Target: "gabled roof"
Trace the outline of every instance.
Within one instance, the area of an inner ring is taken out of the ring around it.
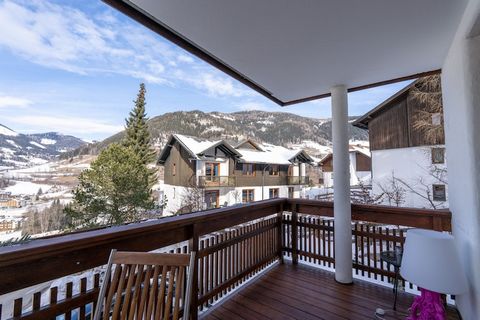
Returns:
[[[349,145],[349,153],[358,153],[363,155],[369,158],[371,158],[371,154],[369,148],[364,146],[358,145]],[[328,154],[318,161],[318,166],[322,166],[325,162],[329,161],[333,156],[333,153],[330,153]]]
[[[260,146],[260,145],[256,143],[256,142],[249,138],[249,139],[244,140],[240,142],[234,146],[236,149],[240,149],[247,144],[251,145],[254,148],[259,151],[263,151],[263,150]]]
[[[158,163],[163,164],[169,156],[171,149],[176,141],[188,152],[192,159],[200,159],[208,151],[214,148],[218,147],[222,149],[222,151],[235,157],[239,157],[241,156],[231,145],[226,142],[222,140],[213,141],[201,138],[177,134],[175,134],[170,136],[166,145],[159,156]]]
[[[399,100],[403,98],[417,83],[420,79],[417,79],[390,97],[368,112],[359,118],[352,122],[352,125],[364,129],[368,129],[368,125],[371,120],[392,106]]]
[[[216,148],[220,148],[221,151],[238,159],[239,162],[250,163],[264,163],[286,165],[299,162],[306,163],[310,163],[314,160],[303,150],[295,150],[289,149],[279,146],[268,144],[261,145],[249,139],[237,145],[237,147],[247,142],[251,143],[256,149],[237,149],[227,142],[223,140],[212,141],[210,140],[196,137],[174,134],[169,138],[167,143],[159,157],[158,164],[164,164],[169,155],[174,143],[177,142],[187,151],[192,159],[200,160],[205,159],[205,155]]]

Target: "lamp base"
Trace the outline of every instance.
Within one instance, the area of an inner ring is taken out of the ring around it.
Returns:
[[[406,320],[446,320],[446,314],[442,299],[440,293],[434,292],[426,289],[420,288],[421,294],[415,298],[410,309],[410,314]]]

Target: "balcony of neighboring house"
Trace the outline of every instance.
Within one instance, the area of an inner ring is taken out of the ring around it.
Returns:
[[[192,319],[372,319],[377,308],[386,309],[385,319],[404,319],[415,295],[403,291],[399,293],[396,311],[392,309],[392,282],[395,276],[394,267],[380,260],[380,253],[404,245],[406,229],[420,228],[451,232],[451,213],[446,210],[431,210],[365,205],[352,205],[351,244],[353,251],[352,271],[355,277],[353,285],[346,286],[334,281],[335,259],[335,234],[332,203],[308,200],[278,198],[232,207],[222,208],[179,216],[34,240],[26,244],[0,248],[0,273],[1,319],[42,319],[58,317],[65,319],[91,319],[94,301],[96,301],[103,273],[101,266],[106,264],[111,250],[176,252],[181,253],[196,252],[196,275],[193,279],[191,307]],[[419,293],[414,285],[400,278],[401,286],[410,292]],[[457,319],[454,311],[447,307],[448,319]]]
[[[198,187],[202,188],[215,187],[235,187],[236,185],[236,177],[234,176],[221,176],[209,175],[207,176],[199,176],[198,179]]]
[[[287,184],[290,185],[308,185],[310,181],[308,176],[288,176],[287,179]]]

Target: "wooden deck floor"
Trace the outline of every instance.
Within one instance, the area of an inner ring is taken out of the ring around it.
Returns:
[[[201,318],[210,320],[223,319],[233,320],[242,319],[300,319],[310,320],[323,319],[327,320],[344,319],[375,319],[374,312],[379,307],[386,311],[385,319],[405,319],[408,308],[413,300],[413,295],[400,292],[396,312],[392,310],[393,294],[391,289],[355,279],[354,285],[341,285],[335,281],[332,273],[304,265],[294,266],[288,263],[274,267],[252,283],[233,294],[226,300],[205,313]],[[454,310],[448,310],[448,319],[458,319]]]

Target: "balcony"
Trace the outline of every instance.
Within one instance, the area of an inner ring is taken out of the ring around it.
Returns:
[[[307,176],[288,176],[287,184],[290,185],[308,185],[309,183],[309,177]]]
[[[334,246],[333,203],[310,200],[280,198],[233,207],[188,214],[151,221],[101,229],[36,240],[23,245],[0,248],[0,315],[0,319],[44,319],[64,315],[65,319],[88,319],[99,288],[101,268],[106,262],[111,249],[138,251],[197,252],[197,269],[198,277],[194,277],[193,317],[207,319],[372,319],[376,307],[391,309],[393,299],[391,284],[394,275],[393,267],[379,261],[380,251],[403,245],[405,230],[414,227],[444,231],[451,231],[451,213],[444,210],[426,210],[364,205],[352,205],[352,246],[354,250],[353,272],[356,278],[353,287],[336,283],[331,272],[335,266]],[[413,298],[412,294],[400,293],[397,311],[389,310],[387,319],[404,319]],[[403,287],[416,291],[412,284],[402,280]],[[457,319],[453,311],[449,309],[449,319]]]
[[[236,181],[235,176],[199,176],[198,183],[198,187],[202,188],[211,187],[235,187],[236,185]]]

